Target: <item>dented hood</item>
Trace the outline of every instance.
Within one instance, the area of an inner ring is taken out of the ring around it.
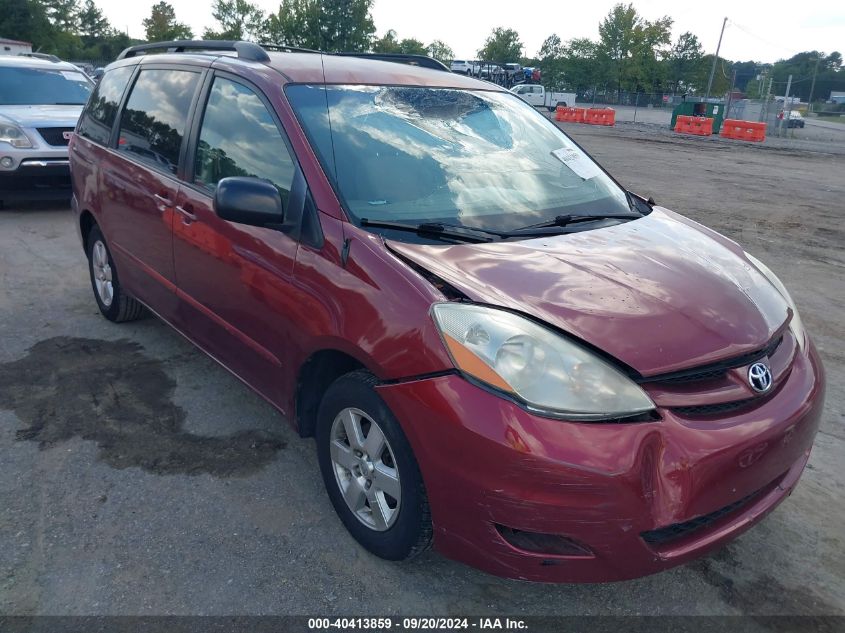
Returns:
[[[389,247],[450,283],[474,301],[505,307],[529,314],[594,345],[646,376],[711,363],[764,347],[788,318],[788,304],[767,279],[748,262],[737,245],[692,221],[658,207],[646,217],[608,228],[519,241],[442,246],[388,242]]]

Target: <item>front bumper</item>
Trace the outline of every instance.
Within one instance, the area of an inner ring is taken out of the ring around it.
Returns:
[[[541,418],[454,375],[380,386],[377,391],[400,420],[417,457],[429,497],[435,531],[435,547],[445,555],[500,576],[547,582],[598,582],[628,579],[654,573],[696,558],[742,533],[761,519],[791,492],[806,464],[820,420],[824,396],[823,368],[811,343],[806,354],[797,355],[788,378],[776,394],[755,409],[704,422],[684,418],[660,408],[660,421],[624,424],[570,423]],[[506,541],[497,525],[524,532],[561,535],[588,549],[586,553],[563,555],[525,551]]]
[[[69,201],[71,193],[71,185],[67,147],[57,148],[48,146],[23,149],[13,148],[7,144],[0,142],[0,159],[9,158],[12,162],[11,167],[4,167],[0,163],[0,200],[7,202],[41,200]]]

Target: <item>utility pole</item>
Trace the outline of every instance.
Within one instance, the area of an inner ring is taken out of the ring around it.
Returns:
[[[704,101],[706,103],[709,98],[718,59],[721,44],[726,24],[728,18],[726,16],[723,21],[718,43],[711,70],[708,82]]]
[[[784,136],[786,130],[788,130],[789,117],[791,110],[791,100],[789,96],[792,79],[792,74],[789,74],[786,90],[784,97],[784,104],[783,117],[781,121],[781,132],[780,136]]]
[[[817,56],[816,63],[814,69],[808,100],[808,113],[812,111],[812,101],[818,68],[820,60],[820,56]]]
[[[732,74],[731,86],[729,91],[727,103],[723,119],[730,118],[730,109],[732,101],[732,97],[735,85],[737,71],[735,67]]]

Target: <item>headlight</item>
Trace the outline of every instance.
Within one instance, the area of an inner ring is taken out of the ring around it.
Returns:
[[[22,129],[15,125],[0,122],[0,142],[6,142],[17,148],[31,148],[33,147],[31,142]]]
[[[488,385],[518,398],[530,409],[556,417],[577,420],[599,420],[626,417],[653,410],[655,405],[642,389],[626,376],[609,364],[581,346],[525,318],[503,310],[470,304],[442,303],[433,305],[433,316],[455,366],[463,372]]]
[[[745,251],[745,255],[748,259],[767,279],[783,297],[792,311],[792,318],[789,325],[790,329],[795,337],[800,349],[803,351],[806,344],[806,333],[799,313],[796,306],[789,293],[783,284],[778,278],[766,265],[750,254]]]

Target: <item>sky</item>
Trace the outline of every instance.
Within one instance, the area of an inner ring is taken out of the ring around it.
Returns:
[[[815,0],[806,3],[756,2],[729,0],[711,0],[704,2],[669,0],[638,0],[634,4],[640,15],[652,21],[666,15],[674,18],[673,39],[686,30],[697,35],[707,53],[715,53],[723,18],[729,18],[719,56],[735,61],[772,62],[806,50],[818,50],[829,53],[835,50],[845,53],[845,3],[840,0]],[[521,0],[517,2],[501,0],[427,0],[423,2],[404,0],[375,0],[372,12],[378,36],[393,28],[400,38],[413,37],[427,43],[440,38],[453,49],[457,58],[473,58],[492,29],[500,26],[514,29],[520,34],[527,56],[535,56],[545,38],[555,32],[564,41],[576,37],[598,38],[598,24],[616,2],[612,0],[594,0],[590,2],[569,2],[562,0]],[[143,38],[144,32],[141,23],[156,0],[96,0],[112,25],[134,37]],[[188,23],[197,38],[205,28],[214,25],[210,0],[168,0],[174,7],[179,21]],[[252,0],[266,11],[278,11],[279,0]]]

